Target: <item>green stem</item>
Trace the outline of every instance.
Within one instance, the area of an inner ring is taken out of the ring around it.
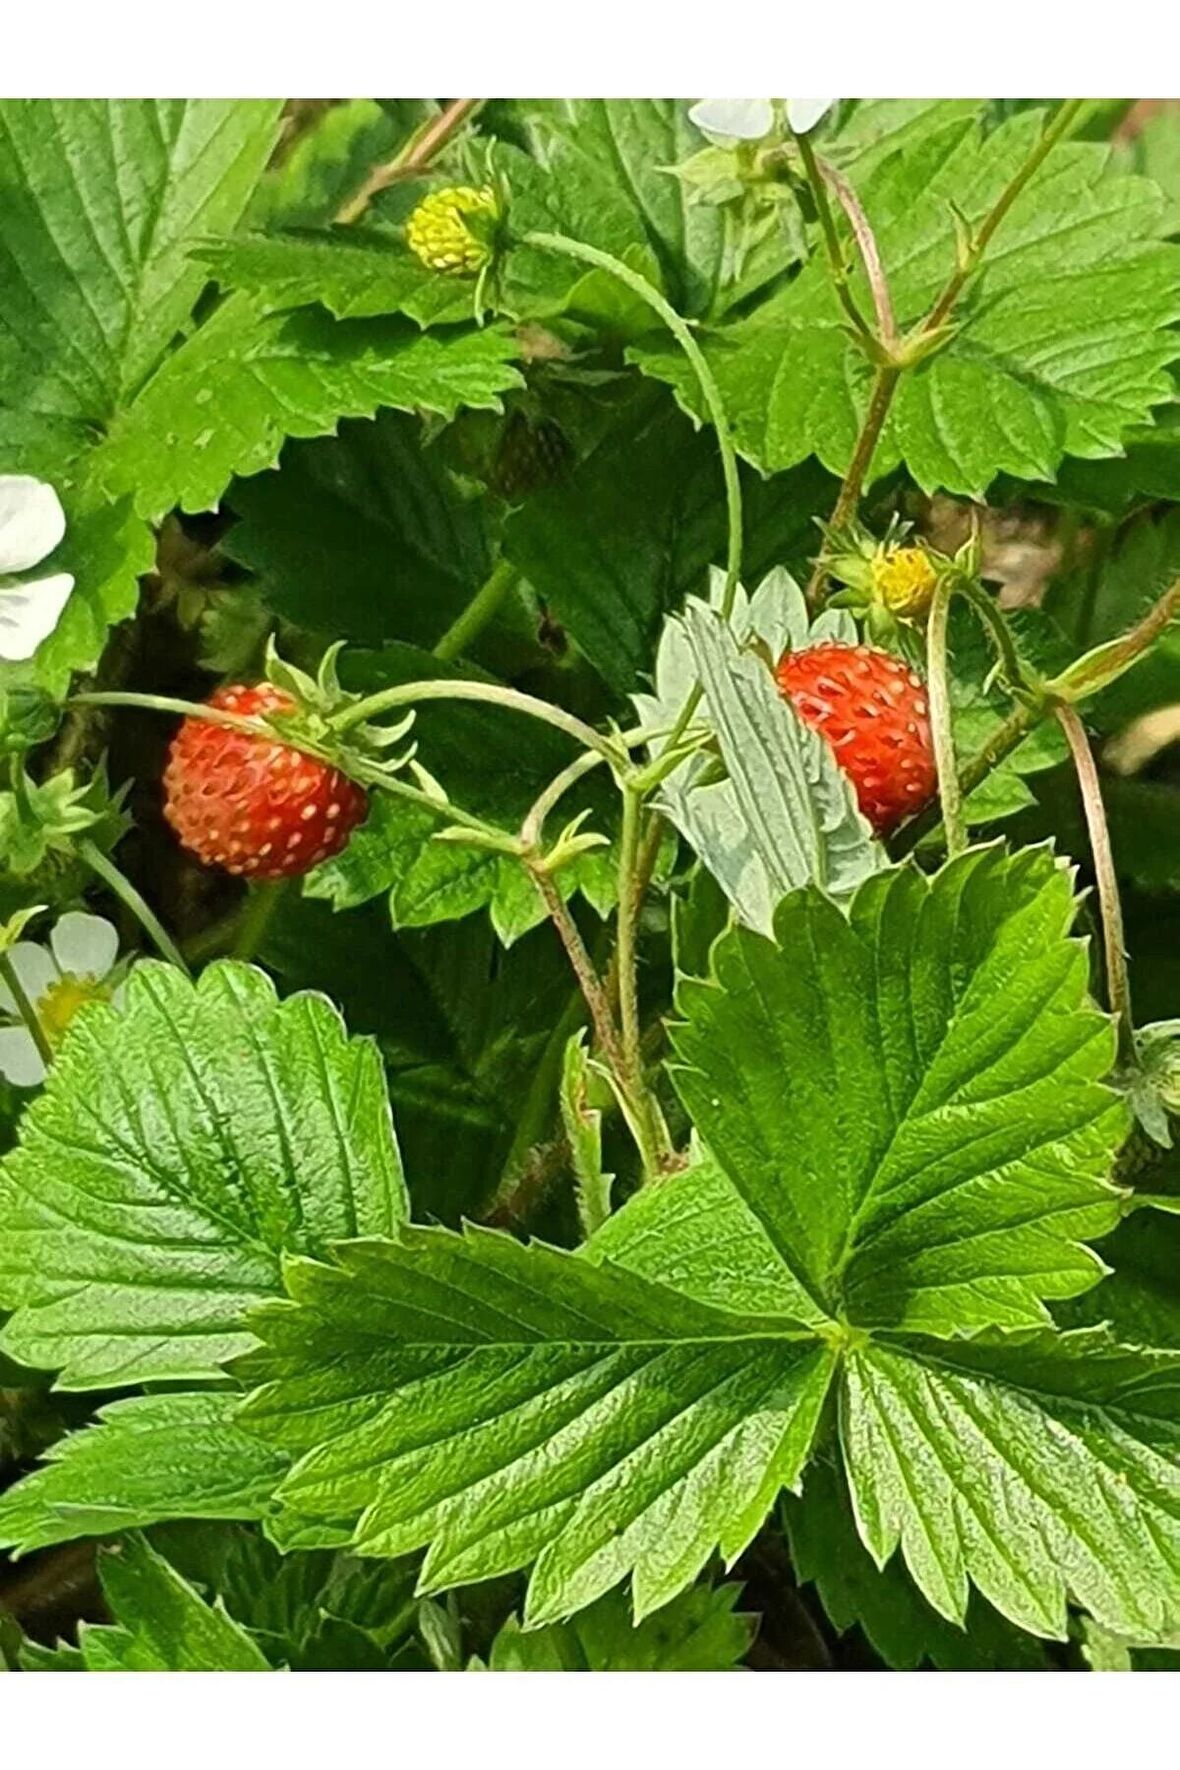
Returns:
[[[624,1064],[634,1086],[642,1086],[642,1070],[638,1005],[637,952],[636,940],[639,903],[636,888],[637,883],[642,799],[632,786],[624,785],[622,789],[622,816],[618,868],[618,903],[616,941],[621,1035]]]
[[[853,230],[873,299],[878,331],[875,339],[870,331],[869,337],[875,345],[879,342],[886,352],[892,353],[900,342],[887,278],[871,224],[853,188],[836,169],[826,164],[819,168],[822,177],[833,189]]]
[[[883,427],[901,371],[897,367],[883,365],[876,369],[864,418],[828,527],[836,533],[845,528],[857,511],[865,479]],[[821,552],[806,589],[806,599],[813,609],[819,604],[829,575],[825,558]]]
[[[924,335],[938,330],[948,318],[964,287],[978,268],[992,237],[1018,197],[1053,148],[1072,127],[1084,108],[1085,100],[1069,100],[1064,102],[1025,161],[1013,176],[974,234],[970,248],[950,278],[919,330]]]
[[[1069,745],[1079,783],[1098,892],[1102,926],[1108,1006],[1116,1021],[1120,1062],[1127,1066],[1135,1061],[1134,1031],[1120,894],[1101,788],[1093,753],[1081,719],[1072,707],[1060,703],[1054,710]]]
[[[726,492],[728,532],[726,577],[721,607],[724,618],[728,620],[732,610],[740,577],[742,542],[742,502],[736,452],[727,412],[713,373],[687,322],[646,279],[615,256],[560,234],[530,232],[523,241],[539,249],[553,251],[602,269],[623,283],[659,316],[681,347],[694,370],[717,437]]]
[[[234,958],[248,962],[255,958],[292,881],[287,878],[258,884],[249,888],[246,895],[244,912],[236,930],[233,948]]]
[[[562,942],[589,1010],[597,1041],[605,1057],[622,1084],[626,1082],[620,1046],[602,982],[579,931],[555,881],[540,863],[529,864],[529,873]]]
[[[342,205],[333,218],[335,224],[351,224],[362,216],[373,198],[395,181],[422,172],[456,133],[474,114],[484,101],[480,99],[453,99],[445,109],[416,132],[391,160],[372,169],[357,192]]]
[[[825,174],[821,172],[814,150],[807,135],[794,137],[802,158],[825,243],[833,285],[838,299],[857,333],[869,345],[875,344],[874,333],[859,308],[851,291],[846,260],[839,241],[827,193]]]
[[[52,1065],[53,1052],[32,1002],[25,991],[8,951],[0,951],[0,975],[7,985],[16,1005],[18,1013],[30,1035],[39,1055],[47,1069]]]
[[[199,719],[291,747],[298,747],[289,739],[285,739],[260,720],[249,718],[203,704],[193,703],[180,698],[124,691],[77,692],[69,697],[67,705],[123,707]]]
[[[509,560],[500,559],[485,582],[434,646],[433,655],[441,661],[448,662],[462,656],[495,615],[507,597],[520,580],[520,573]]]
[[[186,977],[191,976],[188,966],[178,947],[141,894],[111,859],[91,839],[83,837],[78,844],[78,854],[96,875],[133,915],[163,958],[178,968]]]
[[[343,709],[329,720],[330,727],[338,734],[397,707],[432,701],[456,700],[481,702],[528,715],[563,731],[586,749],[598,751],[607,761],[617,760],[616,748],[607,738],[564,709],[525,693],[502,685],[470,680],[424,680],[394,686],[377,692]]]
[[[546,785],[527,812],[520,827],[520,842],[525,849],[532,850],[538,848],[546,819],[566,792],[588,773],[601,764],[604,759],[598,752],[584,751]]]
[[[994,646],[1006,681],[1011,688],[1018,689],[1024,685],[1025,675],[1024,667],[1015,646],[1011,631],[994,601],[975,580],[964,577],[956,585],[968,599]]]
[[[953,576],[949,573],[942,576],[936,585],[930,608],[927,629],[927,689],[932,738],[937,771],[939,797],[946,834],[947,858],[953,858],[966,847],[966,834],[962,811],[962,798],[954,749],[949,688],[947,637],[950,604],[955,585]]]

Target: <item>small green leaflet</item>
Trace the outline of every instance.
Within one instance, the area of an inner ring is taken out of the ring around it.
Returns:
[[[1110,1024],[1088,1003],[1086,949],[1067,933],[1075,910],[1071,877],[1045,850],[1027,850],[1011,857],[996,848],[971,850],[929,881],[911,866],[879,874],[861,886],[846,915],[812,889],[784,899],[774,923],[778,945],[738,928],[713,948],[714,980],[681,984],[674,1078],[698,1130],[760,1220],[781,1257],[820,1306],[861,1324],[955,1335],[993,1323],[1017,1328],[1048,1320],[1041,1299],[1071,1296],[1095,1283],[1104,1268],[1080,1239],[1109,1232],[1119,1217],[1119,1197],[1106,1179],[1124,1131],[1126,1113],[1116,1093],[1101,1085],[1114,1057]]]
[[[292,1454],[294,1467],[278,1493],[277,1541],[355,1523],[351,1544],[361,1554],[398,1555],[429,1544],[419,1589],[436,1591],[536,1563],[525,1609],[526,1626],[562,1619],[632,1574],[636,1620],[664,1605],[698,1575],[716,1545],[730,1561],[748,1544],[781,1487],[797,1483],[821,1411],[832,1367],[831,1353],[795,1321],[720,1310],[631,1273],[492,1232],[413,1229],[397,1245],[361,1243],[339,1250],[336,1268],[301,1262],[287,1267],[292,1305],[276,1304],[255,1319],[270,1347],[252,1373],[264,1380],[244,1409],[243,1422]]]
[[[496,1671],[726,1671],[736,1669],[751,1644],[754,1620],[735,1610],[742,1588],[730,1585],[713,1588],[702,1586],[692,1588],[634,1626],[623,1594],[610,1592],[570,1621],[524,1632],[514,1616],[497,1633],[486,1666],[476,1659],[468,1669]]]
[[[132,1535],[110,1550],[100,1551],[99,1574],[103,1592],[115,1621],[112,1626],[83,1623],[78,1634],[84,1670],[93,1671],[267,1671],[271,1669],[261,1649],[219,1603],[210,1606],[141,1536]]]
[[[1172,325],[1180,316],[1178,249],[1160,238],[1164,198],[1148,179],[1112,173],[1108,148],[1080,141],[1057,146],[1014,203],[955,313],[957,330],[941,352],[901,379],[870,472],[874,478],[903,462],[921,487],[979,496],[1001,470],[1028,480],[1051,479],[1066,455],[1095,459],[1119,454],[1123,433],[1173,394],[1166,368],[1178,353]],[[764,471],[779,471],[814,454],[835,473],[846,470],[867,404],[872,369],[849,337],[822,257],[749,316],[713,333],[705,345],[743,453]],[[955,266],[954,204],[972,224],[981,221],[1033,147],[1044,122],[1041,112],[1019,113],[984,137],[977,123],[952,119],[942,134],[927,132],[855,184],[875,231],[901,329],[918,323]],[[670,381],[691,410],[700,398],[685,367],[666,346],[644,346],[631,352],[645,371]],[[868,293],[859,277],[858,299],[871,311]]]
[[[568,1039],[563,1057],[560,1096],[561,1113],[575,1175],[579,1220],[587,1238],[610,1218],[613,1176],[603,1171],[601,1126],[602,1111],[590,1105],[590,1090],[593,1078],[586,1050],[584,1030]]]
[[[134,1396],[102,1407],[95,1425],[67,1436],[49,1449],[45,1464],[0,1495],[0,1544],[21,1553],[82,1536],[98,1536],[174,1518],[247,1519],[262,1516],[285,1467],[285,1460],[236,1423],[235,1414],[242,1401],[237,1391],[212,1391]]]
[[[150,960],[134,968],[121,1006],[98,1004],[78,1014],[42,1093],[21,1120],[20,1143],[0,1167],[0,1302],[14,1313],[1,1335],[5,1351],[31,1367],[60,1368],[64,1388],[110,1387],[163,1378],[205,1379],[254,1342],[243,1320],[248,1307],[279,1290],[282,1252],[319,1250],[350,1234],[392,1234],[406,1208],[378,1050],[369,1041],[349,1040],[337,1013],[324,998],[304,994],[279,1003],[269,979],[248,965],[226,962],[210,966],[194,986],[172,968]]]

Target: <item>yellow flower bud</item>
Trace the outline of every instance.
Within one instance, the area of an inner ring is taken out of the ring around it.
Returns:
[[[923,548],[915,546],[880,549],[872,560],[872,585],[875,596],[889,611],[899,618],[912,620],[922,617],[928,611],[937,579],[935,567]]]
[[[429,194],[414,209],[407,224],[406,237],[410,249],[426,267],[437,273],[452,275],[475,275],[489,263],[492,257],[492,236],[499,212],[496,196],[491,187],[448,186]]]

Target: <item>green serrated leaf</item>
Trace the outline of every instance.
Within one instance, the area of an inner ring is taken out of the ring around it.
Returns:
[[[1014,1328],[1048,1320],[1042,1299],[1072,1296],[1098,1281],[1103,1265],[1080,1241],[1111,1230],[1119,1215],[1119,1196],[1106,1180],[1125,1130],[1125,1108],[1102,1082],[1114,1058],[1110,1026],[1088,1002],[1086,949],[1067,934],[1075,909],[1070,876],[1045,850],[1007,856],[995,848],[971,850],[930,881],[909,867],[879,874],[861,887],[846,916],[814,889],[785,899],[775,919],[776,944],[738,928],[714,947],[712,980],[680,984],[674,1079],[698,1129],[790,1268],[821,1308],[861,1324],[958,1336],[994,1323]]]
[[[872,478],[902,463],[921,487],[979,496],[1001,470],[1026,479],[1051,479],[1064,456],[1098,458],[1119,454],[1123,433],[1173,394],[1166,368],[1177,353],[1172,325],[1180,315],[1177,248],[1162,241],[1163,197],[1149,179],[1113,175],[1109,150],[1093,142],[1058,144],[1015,201],[955,315],[957,331],[941,353],[902,377],[872,465]],[[834,473],[847,469],[868,401],[871,367],[847,333],[826,265],[820,259],[748,317],[720,330],[705,345],[743,453],[763,470],[780,471],[814,454]],[[1036,111],[1019,114],[985,135],[977,124],[953,124],[943,137],[927,132],[856,185],[876,234],[902,330],[926,314],[954,265],[953,198],[973,224],[983,218],[1036,143],[1044,118]],[[683,365],[666,346],[632,350],[642,369],[670,381],[688,408],[699,410],[699,395]]]
[[[473,318],[473,299],[470,284],[433,273],[389,234],[343,229],[255,236],[206,243],[197,254],[224,288],[251,291],[276,310],[320,304],[341,320],[405,313],[422,326],[461,323]]]
[[[137,1396],[108,1404],[99,1411],[97,1424],[60,1440],[47,1454],[46,1463],[0,1496],[0,1543],[20,1553],[79,1537],[104,1535],[173,1518],[246,1519],[262,1516],[285,1468],[285,1460],[235,1422],[241,1396],[231,1390]]]
[[[500,410],[500,395],[521,383],[513,362],[518,346],[510,333],[497,327],[425,334],[401,319],[337,321],[320,312],[270,313],[246,295],[232,296],[172,354],[131,405],[118,414],[93,459],[91,471],[109,495],[131,493],[141,514],[154,521],[175,505],[191,512],[215,508],[231,479],[275,466],[285,437],[316,437],[333,431],[342,417],[372,417],[382,405],[454,416],[461,405]]]
[[[281,1492],[280,1530],[352,1519],[354,1548],[362,1554],[400,1554],[430,1543],[420,1586],[429,1593],[536,1562],[525,1612],[528,1626],[567,1617],[632,1573],[637,1620],[669,1601],[696,1576],[717,1544],[730,1560],[747,1544],[780,1487],[798,1482],[832,1372],[830,1354],[795,1322],[721,1311],[636,1275],[487,1231],[411,1230],[397,1246],[358,1243],[341,1251],[336,1269],[303,1262],[288,1271],[295,1306],[279,1305],[258,1321],[270,1344],[262,1385],[246,1405],[248,1424],[293,1454],[296,1463]]]
[[[271,1668],[257,1643],[218,1605],[209,1605],[141,1536],[132,1535],[114,1548],[99,1553],[99,1576],[115,1625],[82,1624],[78,1640],[86,1671],[156,1671],[266,1671]]]
[[[1174,1636],[1180,1623],[1180,1414],[1180,1356],[1119,1347],[1099,1329],[1067,1335],[1043,1334],[966,1344],[867,1345],[849,1358],[841,1414],[841,1435],[859,1531],[879,1566],[900,1546],[909,1572],[934,1609],[952,1621],[963,1620],[970,1583],[1003,1615],[1031,1633],[1065,1639],[1068,1599],[1081,1604],[1114,1632],[1152,1640]]]
[[[405,1212],[404,1192],[377,1050],[365,1041],[349,1041],[333,1007],[311,994],[279,1003],[269,979],[249,966],[228,962],[209,967],[194,987],[174,969],[149,960],[133,969],[121,1007],[100,1003],[78,1014],[55,1061],[46,1088],[22,1119],[20,1142],[0,1170],[0,1300],[14,1312],[1,1337],[11,1355],[34,1367],[59,1368],[62,1387],[108,1387],[161,1378],[205,1379],[254,1342],[243,1318],[248,1307],[279,1290],[283,1251],[314,1250],[355,1233],[391,1233]]]

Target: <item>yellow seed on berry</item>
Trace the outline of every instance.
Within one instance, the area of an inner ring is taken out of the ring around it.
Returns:
[[[872,582],[874,592],[879,601],[897,617],[912,620],[919,618],[928,611],[937,579],[935,567],[924,549],[917,546],[888,548],[879,550],[872,561]]]
[[[448,186],[429,194],[414,209],[407,224],[406,237],[410,249],[421,262],[434,272],[451,275],[475,275],[489,264],[493,255],[492,238],[500,210],[492,187]]]

